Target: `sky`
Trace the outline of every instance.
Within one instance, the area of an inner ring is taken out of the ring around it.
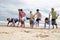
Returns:
[[[1,20],[6,20],[6,18],[10,17],[14,18],[18,18],[18,9],[21,8],[22,8],[27,15],[28,17],[29,15],[29,11],[33,11],[34,14],[36,11],[36,9],[40,9],[40,11],[42,15],[42,19],[43,19],[48,16],[49,13],[51,8],[55,8],[55,12],[56,10],[59,15],[60,11],[60,0],[0,0],[0,20],[3,21]],[[59,19],[60,20],[59,18],[60,18],[60,17],[57,19]]]

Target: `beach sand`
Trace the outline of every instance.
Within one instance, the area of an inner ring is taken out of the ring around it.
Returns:
[[[4,26],[0,26],[0,40],[60,40],[60,28],[56,29],[43,29],[43,27],[39,26],[41,27],[36,27],[32,29],[31,29],[28,27],[24,28],[18,27],[10,27]]]

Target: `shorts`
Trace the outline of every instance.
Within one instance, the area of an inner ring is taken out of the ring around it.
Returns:
[[[26,17],[21,17],[23,18],[19,18],[19,21],[22,21],[20,20],[25,21],[26,19]]]
[[[12,22],[16,22],[15,23],[19,21],[18,18],[12,18]]]
[[[39,24],[39,21],[42,19],[38,18],[36,20]]]
[[[23,16],[22,21],[25,21],[26,19],[26,17],[24,17]]]
[[[30,24],[34,24],[33,20],[30,20]]]
[[[21,21],[21,24],[24,24],[24,21]]]
[[[57,25],[56,20],[57,19],[52,19],[52,25]]]

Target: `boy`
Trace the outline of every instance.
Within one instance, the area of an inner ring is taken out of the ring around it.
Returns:
[[[57,29],[58,27],[57,26],[56,19],[57,19],[59,15],[58,16],[56,12],[53,7],[52,9],[51,7],[51,12],[49,14],[49,19],[51,14],[52,16],[52,25],[54,30],[54,25],[55,25]]]
[[[33,28],[34,24],[33,22],[34,16],[32,13],[32,11],[30,11],[30,28]]]
[[[9,23],[12,23],[13,26],[15,26],[15,23],[19,21],[17,18],[7,18],[8,24],[7,25],[8,27]]]
[[[36,21],[38,22],[37,26],[39,27],[39,22],[41,19],[41,12],[40,14],[39,9],[37,9],[36,12],[36,14],[35,14],[37,17]]]
[[[48,24],[49,25],[49,29],[50,29],[50,22],[49,18],[45,17],[47,18],[45,18],[44,29],[46,28],[46,24]]]
[[[25,19],[25,15],[26,16],[25,12],[21,9],[18,9],[19,15],[19,19],[21,23],[21,27],[25,27],[25,21],[24,23]]]

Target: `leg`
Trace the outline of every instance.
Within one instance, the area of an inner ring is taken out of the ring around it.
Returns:
[[[20,22],[19,20],[17,26],[18,27],[20,23]]]
[[[57,30],[57,28],[58,28],[56,23],[55,25]]]
[[[15,22],[12,22],[12,23],[15,28]]]
[[[52,24],[53,28],[51,29],[54,29],[55,21],[55,19],[52,19]]]
[[[20,27],[22,27],[23,23],[22,25],[22,20],[21,23]]]
[[[30,28],[33,28],[33,20],[31,20],[30,23]]]
[[[24,29],[25,25],[24,20],[23,22],[22,20],[22,25],[21,25]]]
[[[33,28],[33,24],[30,24],[30,28]]]
[[[36,26],[39,27],[39,23],[38,20]]]
[[[44,30],[46,27],[46,21],[44,24]]]
[[[57,29],[58,27],[57,28],[56,18],[55,20],[55,25]]]
[[[51,29],[54,29],[54,24],[53,26],[52,24],[53,28]]]
[[[49,22],[49,30],[50,28],[50,20]]]
[[[23,21],[23,28],[25,28],[25,23]]]
[[[20,27],[22,27],[22,18],[19,18],[18,26],[20,24]],[[21,23],[21,24],[20,23]]]

